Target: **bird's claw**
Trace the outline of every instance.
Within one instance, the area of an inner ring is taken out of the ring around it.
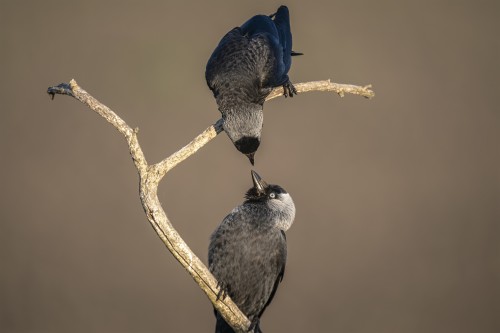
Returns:
[[[219,290],[217,294],[216,301],[223,300],[227,297],[228,292],[226,284],[222,282],[218,282],[217,284],[217,288],[219,288]]]
[[[285,98],[289,96],[290,97],[292,97],[297,94],[297,91],[293,84],[289,81],[287,81],[283,86],[284,94]]]

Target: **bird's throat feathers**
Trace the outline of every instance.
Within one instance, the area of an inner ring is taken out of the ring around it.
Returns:
[[[260,142],[260,138],[263,124],[263,113],[262,106],[257,104],[240,104],[240,105],[227,108],[219,108],[222,114],[223,121],[223,128],[227,134],[234,143],[245,137],[258,139]]]

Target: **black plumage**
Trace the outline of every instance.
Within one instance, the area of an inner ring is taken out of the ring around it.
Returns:
[[[243,204],[237,207],[224,219],[211,236],[208,257],[210,270],[218,280],[220,286],[219,297],[229,295],[251,322],[251,328],[256,333],[261,332],[259,324],[261,315],[272,300],[284,273],[287,253],[285,232],[292,225],[295,215],[295,207],[291,196],[281,187],[277,185],[268,185],[256,172],[252,171],[252,177],[254,185],[246,194],[246,199]],[[216,320],[216,333],[234,333],[232,329],[215,310]]]
[[[231,30],[221,40],[208,61],[206,68],[206,80],[215,97],[224,121],[223,127],[237,149],[248,157],[251,163],[254,164],[254,155],[260,144],[263,121],[263,106],[265,99],[274,87],[284,86],[284,95],[292,97],[297,92],[287,76],[291,66],[291,56],[301,54],[292,51],[292,37],[290,27],[289,14],[287,6],[280,6],[276,13],[269,16],[263,15],[254,16],[242,25]]]

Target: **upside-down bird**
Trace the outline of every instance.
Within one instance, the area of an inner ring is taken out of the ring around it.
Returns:
[[[251,322],[249,332],[253,329],[255,333],[260,333],[260,318],[266,308],[271,302],[284,275],[287,253],[286,238],[285,233],[293,223],[295,215],[295,205],[290,195],[280,185],[268,185],[257,173],[252,170],[253,187],[247,191],[244,203],[231,211],[211,235],[208,254],[209,269],[219,282],[218,298],[223,298],[228,294]],[[233,329],[229,326],[218,312],[214,309],[216,318],[216,333],[234,333]]]
[[[223,128],[237,149],[248,157],[253,166],[254,155],[260,144],[263,121],[263,105],[266,98],[274,87],[283,86],[285,96],[293,97],[297,92],[287,74],[291,66],[291,56],[302,54],[292,51],[292,37],[290,27],[289,12],[287,6],[280,6],[275,14],[269,15],[256,15],[242,25],[229,31],[221,40],[208,61],[205,74],[208,86],[212,90],[223,119]]]

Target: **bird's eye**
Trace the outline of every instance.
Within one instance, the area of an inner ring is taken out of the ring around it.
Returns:
[[[272,199],[274,199],[276,196],[277,195],[273,192],[269,194],[269,197]]]

